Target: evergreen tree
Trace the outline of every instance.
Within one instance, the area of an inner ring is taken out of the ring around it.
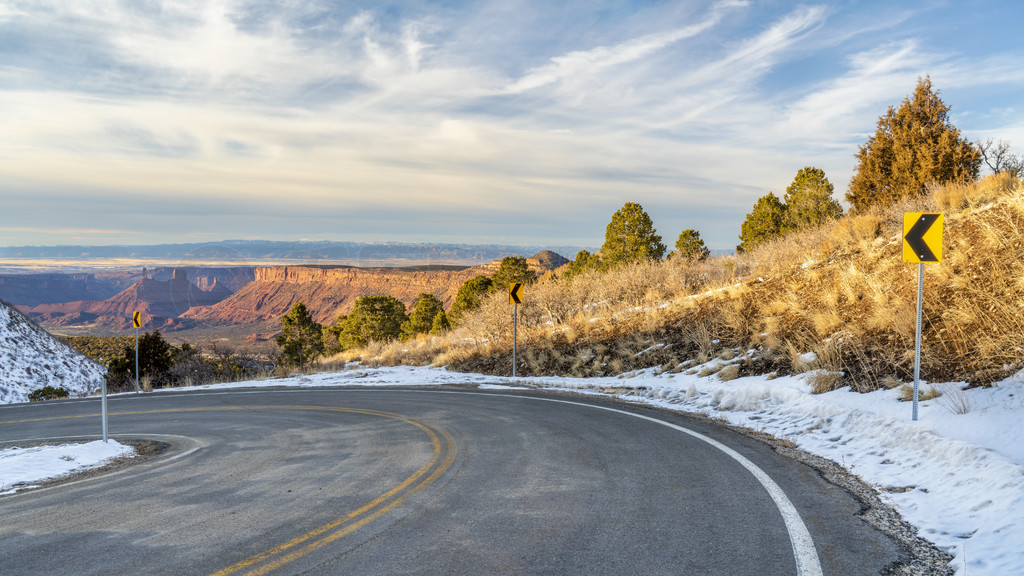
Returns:
[[[365,347],[370,341],[385,342],[399,338],[402,334],[402,325],[407,319],[405,304],[391,296],[375,296],[368,295],[357,298],[350,314],[339,318],[337,331],[339,344],[344,349]]]
[[[605,269],[605,265],[599,256],[593,254],[586,250],[581,250],[576,255],[575,259],[569,262],[563,273],[563,278],[570,282],[574,276],[590,271],[596,271]]]
[[[749,251],[760,244],[778,237],[784,233],[784,222],[786,211],[786,207],[774,193],[770,193],[758,199],[752,210],[747,216],[742,225],[740,238],[741,242],[736,251],[743,252]]]
[[[172,351],[172,346],[165,341],[158,330],[141,334],[138,340],[138,364],[139,378],[148,377],[155,387],[159,387],[168,384],[170,379],[169,372],[173,362]],[[124,345],[120,356],[111,358],[107,365],[107,373],[106,377],[109,389],[115,391],[134,389],[135,382],[136,358],[135,344],[133,340],[130,345]]]
[[[977,179],[981,159],[979,151],[961,135],[948,118],[949,107],[940,99],[938,91],[933,90],[930,77],[920,78],[912,97],[906,98],[897,110],[890,106],[885,116],[879,118],[875,134],[860,149],[856,156],[858,163],[846,197],[856,212],[874,205],[882,205],[922,194],[929,183],[965,182]]]
[[[687,260],[694,261],[702,261],[707,259],[710,255],[710,251],[705,245],[698,232],[692,229],[688,229],[681,232],[675,244],[676,252],[679,256]]]
[[[443,312],[443,304],[433,294],[421,293],[413,304],[413,308],[407,319],[401,326],[401,336],[402,340],[407,340],[418,334],[430,332],[433,326],[433,321],[438,314]]]
[[[841,205],[832,198],[834,188],[825,175],[823,170],[813,167],[805,167],[799,170],[793,181],[787,189],[784,200],[786,214],[783,227],[785,232],[815,227],[819,226],[829,220],[839,218],[843,212]]]
[[[530,270],[525,257],[517,256],[509,256],[503,258],[498,269],[491,278],[492,283],[491,290],[499,292],[507,291],[512,283],[517,283],[532,284],[536,279],[536,275],[534,271]]]
[[[655,229],[649,216],[638,203],[628,202],[614,214],[606,229],[605,241],[600,253],[602,259],[609,267],[622,263],[662,259],[666,249]]]
[[[465,313],[477,308],[481,305],[483,296],[488,293],[493,285],[492,280],[488,277],[483,275],[479,275],[466,281],[460,288],[452,305],[450,318],[449,319],[457,323]]]
[[[451,329],[451,324],[445,311],[442,308],[433,319],[431,328],[429,333],[432,335],[439,335]]]
[[[281,350],[281,361],[287,365],[295,365],[301,367],[314,361],[323,354],[325,348],[323,338],[323,327],[314,320],[309,312],[302,302],[296,302],[286,314],[281,317],[282,333],[276,337],[276,341]]]

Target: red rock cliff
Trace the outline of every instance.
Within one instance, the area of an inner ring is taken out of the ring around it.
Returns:
[[[296,266],[256,268],[255,279],[233,295],[217,304],[192,308],[181,316],[212,324],[239,324],[279,319],[295,302],[302,301],[317,321],[323,324],[332,324],[337,316],[350,312],[356,298],[363,295],[387,295],[395,297],[409,307],[420,293],[432,293],[449,308],[462,284],[467,280],[483,272],[482,268],[470,268],[459,270],[442,270],[414,271],[390,268],[325,268]]]

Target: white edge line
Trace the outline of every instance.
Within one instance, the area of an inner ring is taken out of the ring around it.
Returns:
[[[798,576],[822,576],[822,570],[812,537],[795,507],[778,484],[770,476],[754,463],[731,448],[707,436],[684,427],[651,417],[613,408],[565,400],[509,395],[520,398],[556,402],[594,408],[631,416],[659,424],[687,434],[712,446],[729,456],[745,468],[760,482],[774,502],[782,517],[791,541],[797,569]]]
[[[807,528],[795,507],[778,484],[770,476],[754,463],[731,448],[707,436],[681,426],[648,416],[609,407],[566,400],[509,394],[495,394],[475,392],[445,391],[438,390],[425,392],[511,397],[532,400],[554,402],[604,410],[638,418],[662,425],[689,435],[710,445],[729,456],[749,471],[766,490],[780,512],[792,545],[798,576],[822,576],[823,573],[813,540]]]
[[[769,475],[747,458],[725,445],[707,436],[684,427],[655,418],[614,408],[566,400],[509,394],[501,394],[444,390],[420,390],[415,391],[421,392],[509,397],[531,400],[562,403],[612,412],[634,417],[656,423],[687,434],[712,446],[729,456],[749,471],[766,490],[778,509],[785,525],[792,545],[798,576],[823,576],[822,570],[812,537],[795,507],[778,484]],[[225,390],[221,392],[206,392],[211,395],[250,394],[265,392],[320,392],[331,391],[330,387],[306,387],[296,390],[288,390],[286,385],[284,389],[270,390]],[[203,446],[197,446],[160,463],[169,462],[193,453]],[[341,392],[368,391],[372,386],[366,388],[335,390]],[[26,491],[25,493],[37,493],[51,488]],[[89,480],[83,480],[62,485],[66,486]],[[127,469],[110,474],[115,475],[128,471]],[[387,387],[376,389],[382,391],[389,391]],[[399,392],[408,390],[391,389],[390,391]]]

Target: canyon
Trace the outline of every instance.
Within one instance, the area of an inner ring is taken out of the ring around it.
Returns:
[[[303,302],[320,324],[328,325],[351,310],[357,298],[364,295],[390,295],[410,308],[420,293],[434,294],[449,310],[462,283],[478,275],[490,276],[497,270],[500,260],[477,266],[431,265],[391,268],[366,268],[338,265],[305,265],[201,268],[164,268],[82,274],[35,274],[0,276],[0,297],[53,333],[68,335],[115,335],[130,330],[132,312],[142,311],[143,330],[159,329],[175,341],[225,341],[237,345],[270,341],[279,328],[279,319],[296,302]],[[544,251],[526,260],[538,276],[565,264],[568,260],[553,252]]]

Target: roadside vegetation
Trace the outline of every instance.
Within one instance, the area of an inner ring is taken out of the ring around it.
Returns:
[[[272,375],[286,375],[283,371],[275,372],[279,361],[223,345],[213,345],[206,349],[185,343],[177,347],[167,342],[158,330],[139,335],[139,389],[148,389],[179,386],[192,386],[266,378]],[[69,345],[107,368],[106,381],[110,393],[135,390],[135,337],[67,337],[62,339]],[[39,393],[38,401],[60,397],[42,389],[32,393]]]
[[[531,284],[519,312],[519,375],[616,376],[647,368],[676,373],[718,359],[724,379],[752,373],[808,373],[818,392],[848,385],[860,391],[897,386],[912,378],[917,266],[901,262],[903,212],[944,212],[945,260],[926,266],[922,378],[985,385],[1024,367],[1024,327],[1017,312],[1024,302],[1024,266],[1019,257],[1024,227],[1024,190],[1019,179],[1021,162],[1001,143],[970,144],[948,120],[948,108],[925,77],[911,96],[879,118],[875,135],[861,147],[847,199],[853,209],[847,215],[832,197],[834,189],[822,170],[809,165],[799,171],[781,199],[772,192],[757,201],[740,230],[740,244],[735,255],[710,257],[696,230],[684,230],[670,255],[642,206],[629,202],[613,215],[600,253],[579,252],[571,263]],[[367,339],[364,345],[342,347],[332,361],[358,360],[372,364],[436,364],[454,369],[507,375],[511,373],[512,317],[505,280],[472,279],[449,330]],[[994,174],[977,179],[983,161]]]

